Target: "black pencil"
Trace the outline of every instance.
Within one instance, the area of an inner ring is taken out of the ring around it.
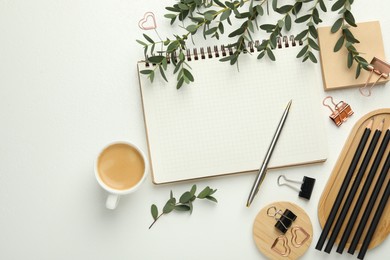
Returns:
[[[387,203],[388,199],[390,195],[390,180],[389,180],[386,186],[386,188],[376,211],[372,222],[369,227],[368,231],[358,255],[358,259],[363,259],[367,251],[368,247],[375,232],[382,215]]]
[[[343,181],[342,185],[336,197],[336,199],[333,205],[330,213],[328,217],[323,230],[317,243],[316,249],[321,251],[336,216],[338,210],[345,194],[352,177],[353,173],[355,170],[362,153],[367,142],[369,136],[371,132],[371,128],[374,120],[370,120],[365,129],[363,133],[360,141],[352,160],[345,177]]]
[[[368,219],[377,199],[378,196],[382,186],[387,176],[390,166],[390,152],[389,152],[386,159],[385,163],[378,178],[366,207],[364,211],[364,213],[359,223],[358,227],[352,240],[351,244],[347,253],[354,254],[355,251],[362,235],[363,231],[366,226]]]
[[[330,253],[334,244],[343,224],[358,189],[368,165],[372,157],[377,144],[379,139],[382,132],[383,124],[383,120],[375,131],[368,148],[365,153],[364,158],[361,164],[354,180],[352,186],[349,191],[346,199],[343,206],[341,208],[341,212],[338,217],[334,228],[326,246],[324,252]]]
[[[388,144],[390,139],[390,128],[387,130],[379,148],[366,180],[356,203],[349,220],[346,228],[343,234],[337,249],[337,253],[342,253],[349,238],[358,216],[363,205],[363,203],[367,196],[367,194],[374,178],[378,169],[380,163],[386,150]]]

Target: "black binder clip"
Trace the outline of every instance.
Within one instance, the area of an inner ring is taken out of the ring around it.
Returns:
[[[344,101],[340,101],[338,104],[334,103],[333,98],[330,96],[326,96],[323,101],[323,105],[327,107],[332,111],[331,115],[329,116],[337,126],[339,126],[344,122],[354,113],[351,108],[349,104],[345,103]],[[330,99],[332,104],[333,104],[333,108],[325,103],[327,99]]]
[[[277,180],[279,186],[287,186],[299,192],[299,197],[309,200],[311,196],[313,188],[314,188],[315,180],[314,178],[309,178],[311,177],[304,176],[302,181],[291,180],[286,178],[284,175],[280,175]],[[301,184],[300,190],[296,187],[289,184],[288,182]],[[285,182],[283,183],[281,182],[281,178],[283,178]]]
[[[291,211],[287,208],[282,214],[282,210],[277,210],[275,206],[273,206],[267,209],[267,215],[274,218],[277,222],[276,221],[275,227],[284,234],[285,234],[292,224],[292,222],[296,220],[297,216]],[[279,215],[281,217],[276,217]]]

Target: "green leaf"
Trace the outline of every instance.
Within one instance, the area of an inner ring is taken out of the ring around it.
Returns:
[[[162,66],[165,71],[167,68],[167,59],[165,56],[164,59],[162,61]]]
[[[339,18],[332,26],[331,28],[331,32],[334,33],[338,31],[341,27],[343,23],[343,18]]]
[[[303,3],[301,2],[296,2],[292,11],[292,13],[296,16],[298,14],[302,7]]]
[[[187,25],[186,30],[189,31],[191,33],[195,33],[196,32],[198,27],[196,26],[198,25],[192,24],[188,26]]]
[[[307,51],[309,47],[308,45],[305,45],[300,51],[297,55],[296,58],[299,58],[303,56]]]
[[[189,81],[193,82],[194,80],[194,78],[190,71],[184,68],[183,70],[184,74],[185,77],[189,79]]]
[[[194,196],[197,188],[198,187],[194,184],[191,188],[190,192],[191,196]]]
[[[178,3],[178,7],[182,10],[189,10],[189,8],[186,4],[180,3]]]
[[[324,0],[319,0],[320,7],[323,12],[327,12],[327,10],[326,6],[324,2]]]
[[[211,191],[210,187],[209,186],[205,187],[198,195],[197,198],[202,199],[203,199],[209,195]]]
[[[224,28],[223,23],[219,23],[218,28],[221,34],[225,33],[224,32]]]
[[[348,10],[344,12],[344,17],[347,23],[352,26],[354,27],[358,27],[357,26],[355,22],[355,19],[353,15],[350,11],[348,11]]]
[[[287,31],[290,31],[292,23],[291,16],[287,14],[285,18],[285,27]]]
[[[180,61],[184,61],[185,60],[185,56],[183,52],[181,50],[179,54],[179,59]]]
[[[164,17],[170,19],[175,19],[176,17],[176,15],[174,14],[165,14]]]
[[[185,203],[189,202],[193,195],[192,196],[191,192],[190,192],[186,191],[188,192],[183,193],[179,200],[180,203]]]
[[[223,3],[218,0],[214,0],[215,3],[219,6],[223,8],[227,7],[223,4]]]
[[[281,14],[285,14],[289,12],[293,7],[293,5],[283,5],[285,6],[281,6],[280,8],[277,8],[276,12],[277,12]]]
[[[263,51],[261,51],[257,57],[257,59],[260,59],[264,57],[265,53],[264,49]]]
[[[175,7],[165,7],[166,10],[173,12],[181,12],[180,7],[179,9],[176,5]]]
[[[209,35],[215,33],[218,29],[218,27],[213,27],[205,31],[205,35]]]
[[[144,42],[140,40],[137,40],[135,41],[144,46],[146,46],[148,45]]]
[[[220,21],[222,21],[228,18],[231,14],[231,10],[229,9],[225,11],[221,14],[220,19]]]
[[[322,22],[322,21],[319,16],[318,10],[316,8],[315,10],[314,8],[312,17],[315,24],[318,24]]]
[[[250,32],[254,33],[254,28],[252,22],[253,21],[248,20],[247,22],[248,28]]]
[[[206,200],[207,199],[214,202],[218,203],[217,199],[215,197],[211,196],[206,196]]]
[[[151,206],[151,213],[154,220],[156,220],[158,217],[158,210],[156,205],[154,204],[152,205]]]
[[[157,63],[155,64],[161,63],[164,58],[164,56],[150,56],[152,57],[148,57],[148,61],[152,63]]]
[[[277,10],[277,6],[278,0],[272,0],[272,7],[275,12]]]
[[[319,51],[319,47],[317,43],[313,40],[310,38],[309,37],[308,42],[310,46],[311,47],[316,50]]]
[[[361,68],[362,67],[358,66],[357,65],[355,77],[356,79],[360,76]]]
[[[190,207],[187,205],[176,205],[174,209],[177,211],[190,211]]]
[[[243,34],[245,31],[245,27],[241,26],[241,27],[232,32],[228,35],[228,37],[232,37]]]
[[[352,68],[351,67],[353,63],[353,53],[352,52],[348,52],[347,65],[348,68]]]
[[[270,45],[272,48],[276,48],[277,42],[277,36],[275,34],[271,34],[270,37]]]
[[[177,49],[180,45],[179,41],[173,41],[168,45],[167,50],[167,52],[170,53]]]
[[[170,198],[171,200],[175,197],[173,197],[173,193],[171,189],[170,192]]]
[[[188,203],[188,205],[190,209],[190,214],[192,214],[193,210],[193,205],[191,201]]]
[[[284,22],[281,18],[279,21],[278,19],[277,25],[278,23],[278,27],[282,28],[284,26]]]
[[[176,87],[178,89],[180,89],[182,86],[184,82],[184,78],[182,76],[178,81]]]
[[[344,29],[343,31],[345,35],[347,41],[353,43],[359,43],[359,41],[357,40],[349,29]]]
[[[262,15],[263,17],[264,11],[261,5],[256,5],[255,8],[257,12],[261,17]]]
[[[344,36],[341,36],[336,43],[334,47],[334,52],[336,52],[340,50],[343,45],[344,41]]]
[[[153,82],[155,74],[153,70],[148,76],[148,78],[149,78],[151,82]]]
[[[295,40],[298,41],[302,40],[307,34],[309,30],[307,29],[303,31],[297,35],[296,34]]]
[[[336,11],[342,8],[344,5],[345,0],[338,0],[332,5],[331,9],[332,11]]]
[[[214,14],[210,13],[205,13],[204,16],[205,19],[209,21],[212,21],[214,18]]]
[[[146,75],[147,75],[153,72],[153,70],[141,70],[140,73]]]
[[[273,61],[275,61],[276,60],[274,55],[271,49],[269,48],[267,48],[266,51],[269,58]]]
[[[144,34],[143,33],[144,38],[151,43],[155,43],[154,42],[148,35]]]
[[[318,33],[315,27],[316,26],[309,26],[309,31],[313,38],[316,39],[318,38]]]
[[[165,74],[164,70],[162,66],[159,66],[159,70],[161,75],[166,82],[168,82],[168,81]]]
[[[260,29],[265,30],[267,32],[272,32],[275,28],[276,26],[272,24],[264,24],[260,26]]]
[[[174,211],[175,205],[175,204],[170,201],[172,200],[169,200],[165,205],[163,209],[163,213],[165,214],[170,213],[173,209]]]
[[[315,56],[312,52],[308,52],[309,58],[313,63],[317,63],[317,60]]]
[[[295,22],[298,23],[302,23],[310,19],[311,17],[311,15],[305,15],[303,16],[302,16],[296,19]]]
[[[228,7],[233,10],[234,9],[236,9],[235,5],[231,2],[227,1],[225,1],[225,5]]]

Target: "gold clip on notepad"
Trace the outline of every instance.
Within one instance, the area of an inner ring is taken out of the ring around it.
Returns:
[[[337,126],[339,126],[344,122],[354,113],[351,108],[349,104],[345,103],[344,101],[340,101],[340,102],[336,104],[333,100],[333,97],[329,96],[326,96],[323,101],[323,105],[329,108],[332,112],[330,116],[329,116]],[[330,105],[326,104],[326,100],[327,100],[330,99],[330,101],[333,105],[333,109]]]
[[[367,97],[371,95],[371,90],[375,85],[382,78],[386,79],[389,77],[390,71],[390,64],[387,63],[375,57],[374,57],[371,62],[369,66],[368,64],[368,69],[371,71],[364,87],[359,88],[360,93],[364,96],[368,96]],[[368,82],[369,83],[371,78],[374,73],[379,76],[375,82],[370,86],[368,86]]]

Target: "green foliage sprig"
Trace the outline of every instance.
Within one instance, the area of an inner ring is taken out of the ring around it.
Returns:
[[[173,211],[187,211],[191,214],[193,210],[193,202],[197,199],[206,199],[217,203],[217,199],[212,196],[217,190],[216,189],[212,189],[208,186],[203,189],[198,195],[195,195],[197,187],[196,185],[193,185],[190,190],[183,193],[180,197],[178,201],[173,195],[172,190],[170,193],[170,197],[163,208],[161,214],[159,214],[157,206],[154,204],[151,205],[151,214],[154,220],[152,224],[149,226],[149,230],[153,226],[160,217]]]
[[[293,24],[306,23],[306,29],[298,33],[295,39],[301,42],[302,46],[297,55],[303,62],[309,60],[316,63],[317,59],[313,52],[320,50],[316,40],[318,39],[317,27],[322,21],[320,17],[320,12],[328,12],[324,0],[296,0],[291,4],[279,4],[285,1],[271,0],[232,0],[228,1],[214,0],[178,0],[176,4],[165,8],[170,12],[164,16],[173,24],[179,21],[186,33],[179,35],[174,35],[173,39],[167,38],[163,40],[158,36],[159,40],[153,40],[150,36],[143,34],[145,40],[136,40],[144,47],[145,61],[154,65],[149,69],[142,70],[141,73],[146,75],[153,82],[157,71],[161,74],[162,78],[167,81],[165,73],[170,62],[175,66],[173,73],[177,75],[177,89],[194,81],[194,77],[190,71],[191,67],[186,60],[186,43],[194,35],[201,32],[204,38],[211,37],[219,39],[220,35],[225,33],[227,26],[232,27],[232,18],[236,18],[238,25],[228,34],[228,38],[234,38],[235,42],[226,46],[231,52],[219,61],[237,64],[240,54],[248,52],[248,43],[254,43],[252,34],[259,28],[268,34],[268,38],[256,47],[259,52],[257,58],[261,59],[265,56],[272,60],[276,60],[273,51],[277,46],[277,40],[283,30],[290,31]],[[366,69],[366,62],[360,55],[353,44],[358,42],[349,29],[349,25],[356,26],[351,10],[352,0],[337,0],[332,6],[332,11],[339,11],[341,17],[333,25],[332,32],[336,32],[341,28],[343,35],[335,45],[335,52],[344,46],[349,52],[347,65],[351,67],[354,61],[358,63],[358,70],[355,76],[359,76],[361,68]],[[264,5],[267,5],[267,14],[269,1],[272,3],[272,9],[280,16],[275,24],[258,24],[264,14]],[[161,47],[156,55],[155,51],[157,46]],[[302,10],[307,10],[304,14]]]
[[[357,27],[354,16],[351,12],[351,5],[353,2],[353,0],[337,0],[333,5],[331,9],[333,11],[338,11],[341,17],[335,21],[331,28],[331,32],[335,33],[341,30],[342,34],[337,41],[334,47],[334,52],[339,51],[344,45],[348,52],[347,65],[350,69],[355,61],[357,64],[355,76],[357,79],[360,74],[362,68],[367,70],[369,64],[360,54],[355,47],[354,44],[360,42],[354,36],[350,30],[350,26]]]

